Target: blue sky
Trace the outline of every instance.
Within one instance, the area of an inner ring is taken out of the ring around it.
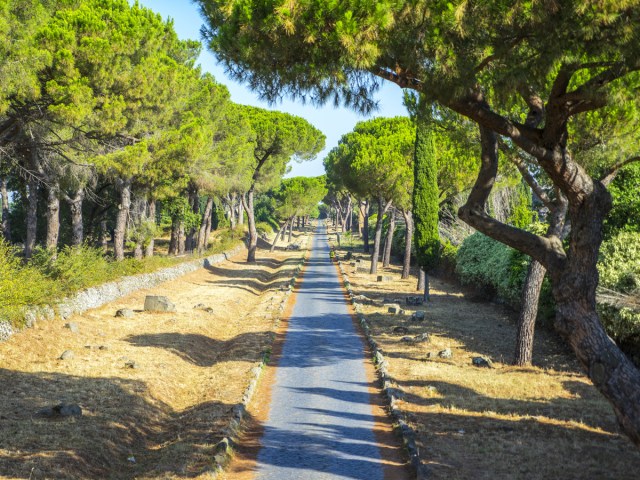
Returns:
[[[280,110],[303,117],[323,132],[327,137],[325,150],[319,154],[316,160],[299,163],[292,163],[292,170],[288,176],[315,176],[324,174],[322,161],[327,152],[336,145],[342,135],[352,130],[357,122],[372,117],[365,117],[345,108],[336,108],[332,106],[318,107],[296,103],[286,100],[281,103],[269,105],[259,100],[257,96],[243,85],[231,80],[224,74],[224,70],[217,62],[214,56],[205,48],[200,58],[202,69],[213,74],[216,80],[228,86],[233,102]],[[139,3],[161,14],[163,18],[171,17],[174,22],[174,27],[180,38],[200,39],[200,27],[204,23],[195,4],[188,0],[139,0]],[[402,103],[402,89],[385,81],[378,94],[379,110],[372,115],[388,117],[408,114]]]

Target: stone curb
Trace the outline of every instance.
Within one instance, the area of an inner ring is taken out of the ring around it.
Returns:
[[[124,277],[119,280],[82,290],[71,297],[63,299],[59,304],[28,308],[24,315],[26,329],[33,326],[38,321],[51,320],[57,315],[65,319],[73,314],[80,313],[92,308],[96,308],[143,288],[152,288],[162,283],[179,277],[203,267],[207,267],[225,261],[242,251],[245,247],[241,244],[230,251],[190,261],[148,273]],[[0,341],[5,341],[20,330],[12,326],[8,321],[0,320]]]
[[[418,448],[415,441],[416,433],[407,423],[405,415],[397,406],[398,390],[392,386],[388,369],[389,362],[384,356],[377,343],[371,333],[369,321],[362,312],[362,305],[354,300],[354,294],[351,288],[348,276],[340,260],[337,263],[343,278],[345,288],[353,305],[356,312],[359,324],[372,351],[373,357],[382,386],[384,392],[387,398],[389,406],[389,411],[392,419],[397,425],[405,447],[409,455],[411,464],[415,471],[417,480],[426,480],[430,477],[427,465],[421,462],[418,452]]]
[[[232,410],[232,417],[225,431],[223,439],[216,444],[214,457],[215,465],[211,471],[214,479],[223,472],[233,456],[234,447],[238,445],[238,439],[243,423],[244,417],[256,391],[260,377],[269,361],[272,351],[273,343],[277,337],[275,333],[271,337],[271,344],[263,353],[262,359],[251,370],[251,377],[242,397],[241,402],[235,405]],[[311,234],[307,238],[307,244],[303,247],[300,261],[294,270],[294,274],[289,281],[287,289],[278,307],[278,312],[273,325],[275,331],[279,328],[286,305],[289,298],[306,261],[308,252],[308,244]]]

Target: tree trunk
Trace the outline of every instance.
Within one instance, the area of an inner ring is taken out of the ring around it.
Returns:
[[[373,251],[371,257],[371,263],[370,274],[374,274],[377,273],[377,269],[378,259],[380,252],[381,236],[383,224],[383,218],[385,213],[388,209],[391,204],[391,200],[385,205],[383,197],[378,197],[378,211],[375,232]]]
[[[246,195],[241,197],[242,204],[247,214],[248,226],[248,232],[249,236],[248,241],[248,249],[247,262],[256,262],[257,238],[257,233],[255,224],[254,209],[254,194],[252,189]]]
[[[76,246],[80,246],[84,241],[84,231],[82,209],[83,202],[85,193],[84,194],[84,189],[80,188],[72,197],[65,197],[70,209],[72,232],[71,245]]]
[[[179,220],[178,235],[178,255],[184,255],[186,252],[186,240],[185,225],[183,220]]]
[[[170,239],[169,247],[168,252],[169,255],[177,255],[178,251],[180,231],[180,220],[176,217],[172,219]]]
[[[424,270],[424,283],[423,298],[423,302],[425,303],[430,301],[430,281],[428,273]]]
[[[421,267],[418,272],[418,280],[416,290],[418,291],[422,291],[425,289],[426,281],[426,276],[425,272]]]
[[[206,241],[207,237],[206,233],[208,229],[210,232],[211,223],[211,219],[214,201],[212,197],[208,195],[204,211],[202,215],[201,224],[198,234],[197,249],[198,253],[205,252],[207,245]]]
[[[49,187],[47,190],[47,209],[46,218],[47,224],[46,241],[45,245],[48,250],[57,251],[60,227],[60,209],[59,188],[56,182],[50,180]]]
[[[363,210],[362,208],[363,216],[363,229],[362,234],[364,249],[364,253],[369,253],[370,249],[369,242],[369,218],[370,208],[369,201],[367,200],[363,202]]]
[[[227,196],[228,205],[227,206],[227,216],[229,220],[231,229],[235,231],[236,225],[235,205],[236,199],[236,195],[238,195],[234,193]]]
[[[385,248],[383,256],[383,267],[389,267],[390,263],[392,247],[393,237],[394,232],[396,223],[395,222],[395,213],[392,209],[390,212],[390,218],[386,241]]]
[[[131,201],[131,179],[121,180],[123,179],[117,179],[116,184],[120,194],[120,202],[118,208],[119,208],[116,219],[116,223],[114,233],[114,253],[116,261],[120,261],[124,259],[124,246],[125,236]]]
[[[107,253],[108,246],[109,234],[106,220],[101,220],[100,225],[98,242],[98,246],[102,249],[103,253]]]
[[[524,286],[523,285],[521,308],[519,315],[516,342],[514,365],[521,366],[526,366],[531,365],[532,361],[534,332],[538,306],[539,297],[546,270],[538,261],[532,260],[529,266]]]
[[[277,233],[272,245],[270,249],[270,252],[274,252],[276,247],[276,245],[279,239],[281,240],[284,236],[284,233],[287,227],[290,220],[291,219],[287,219],[284,223],[280,229]]]
[[[156,226],[156,199],[152,198],[148,202],[148,215],[149,221],[153,222],[153,225]],[[153,257],[154,253],[155,241],[154,235],[152,235],[147,246],[145,250],[145,257]]]
[[[9,204],[7,184],[7,180],[4,177],[0,179],[0,196],[2,203],[1,221],[1,225],[2,235],[5,240],[10,243],[11,241],[10,220],[9,217]]]
[[[243,206],[240,200],[237,204],[236,208],[237,216],[237,223],[236,221],[237,226],[243,226],[244,224],[244,217]],[[255,220],[254,218],[254,222],[255,224]]]
[[[39,182],[36,176],[31,174],[27,182],[28,193],[27,202],[26,231],[26,237],[24,249],[24,255],[28,260],[32,256],[36,241],[37,227],[37,222],[38,218],[37,213],[39,186]]]
[[[290,244],[292,241],[293,220],[293,218],[289,221],[288,238],[288,243]]]
[[[403,264],[403,268],[401,278],[405,279],[409,278],[410,274],[411,260],[411,255],[413,232],[413,220],[411,211],[407,211],[403,209],[402,211],[406,226],[405,239],[405,248]]]

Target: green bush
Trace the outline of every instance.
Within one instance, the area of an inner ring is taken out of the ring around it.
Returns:
[[[0,240],[0,319],[5,319],[16,325],[21,325],[23,321],[23,312],[25,307],[32,305],[44,305],[54,301],[61,295],[60,285],[48,278],[35,267],[31,265],[23,265],[13,248]]]
[[[260,235],[264,234],[268,236],[273,234],[273,233],[279,231],[274,229],[271,223],[265,222],[257,222],[256,225],[256,229],[259,235]]]
[[[621,232],[602,244],[598,266],[600,278],[600,286],[621,294],[636,294],[640,288],[640,233],[632,232]],[[617,303],[599,302],[598,309],[601,319],[608,333],[619,342],[635,344],[636,349],[640,349],[640,312]]]

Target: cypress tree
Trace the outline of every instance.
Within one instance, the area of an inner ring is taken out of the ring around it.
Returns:
[[[437,171],[433,138],[433,134],[429,120],[426,116],[419,113],[416,117],[417,128],[416,133],[414,168],[413,211],[414,221],[414,242],[416,249],[416,254],[419,267],[424,274],[424,300],[429,301],[429,288],[428,273],[437,265],[440,251],[440,244],[438,228],[438,211],[439,207],[438,196]]]

